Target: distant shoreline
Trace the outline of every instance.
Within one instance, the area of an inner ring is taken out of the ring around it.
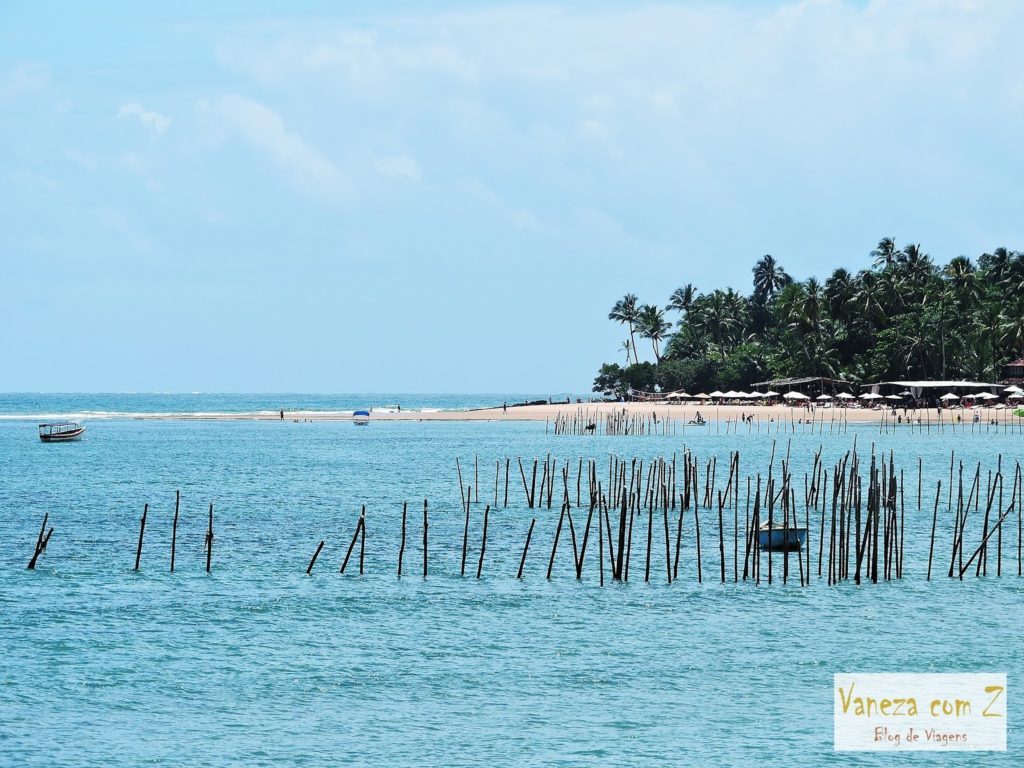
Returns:
[[[706,421],[735,421],[743,417],[753,417],[754,423],[768,423],[782,421],[805,422],[813,418],[818,423],[843,420],[853,423],[877,423],[884,418],[889,422],[895,421],[891,409],[824,407],[816,405],[813,412],[801,406],[775,405],[707,405],[626,402],[563,403],[536,405],[523,404],[461,410],[428,409],[399,411],[395,409],[371,410],[370,421],[406,422],[552,421],[559,416],[578,416],[593,420],[602,419],[615,413],[688,422],[696,419],[698,411]],[[90,412],[23,414],[0,414],[0,421],[28,421],[59,418],[102,421],[109,420],[176,421],[233,421],[344,422],[353,420],[352,411],[313,411],[285,409],[283,420],[279,411],[227,412],[100,413]],[[940,417],[935,408],[908,409],[896,408],[897,416],[916,424],[917,417],[924,424],[939,424]],[[982,421],[1015,419],[1011,409],[980,408]],[[941,423],[955,422],[958,416],[969,422],[971,411],[952,408],[941,412]]]

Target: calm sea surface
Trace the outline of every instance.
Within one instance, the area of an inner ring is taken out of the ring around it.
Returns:
[[[945,497],[951,449],[970,477],[981,460],[983,481],[1000,454],[1006,476],[1024,455],[1024,436],[997,431],[880,435],[877,427],[851,425],[845,434],[730,435],[692,429],[672,437],[555,437],[540,423],[377,422],[363,428],[343,422],[137,420],[121,416],[88,419],[87,437],[78,444],[42,445],[30,416],[69,413],[209,412],[370,407],[466,408],[534,397],[382,395],[345,396],[0,395],[0,494],[0,765],[581,765],[1021,765],[1019,686],[1024,682],[1024,579],[1017,577],[1017,515],[1004,536],[1003,577],[996,579],[993,553],[987,578],[947,579],[951,523]],[[596,458],[606,474],[609,454],[646,459],[692,450],[703,462],[717,454],[720,484],[730,451],[740,450],[742,474],[764,472],[775,439],[777,458],[788,449],[799,484],[819,446],[829,468],[852,447],[855,435],[863,465],[874,450],[890,452],[906,474],[906,572],[901,583],[828,587],[816,577],[818,523],[812,519],[813,584],[732,584],[731,540],[727,547],[729,584],[720,584],[716,511],[701,510],[703,585],[696,580],[692,511],[685,521],[679,581],[665,585],[664,542],[656,523],[651,584],[642,581],[647,517],[637,518],[630,583],[598,587],[596,549],[590,549],[582,581],[576,582],[565,529],[550,582],[545,579],[558,508],[527,510],[515,457],[555,456],[575,469],[579,458]],[[1011,726],[1007,753],[880,755],[832,752],[832,674],[849,671],[1007,671]],[[491,511],[482,579],[459,577],[463,524],[455,461],[460,456],[464,483],[477,483],[472,466],[478,455],[480,504],[473,504],[467,572],[476,573],[485,503],[494,501],[495,461],[500,459],[499,508]],[[366,508],[365,576],[358,576],[358,544],[344,577],[338,573],[363,504]],[[935,482],[943,478],[934,580],[925,580]],[[45,511],[55,531],[36,571],[25,570]],[[171,523],[176,489],[181,492],[176,574],[169,574]],[[213,573],[203,572],[208,503],[215,503]],[[410,502],[404,577],[395,578],[403,505]],[[422,506],[429,499],[429,577],[422,579]],[[143,503],[150,504],[140,572],[132,572]],[[514,579],[530,520],[537,519],[523,581]],[[503,508],[505,456],[512,457],[509,507]],[[917,510],[917,458],[923,465],[924,508]],[[327,541],[311,577],[304,572],[320,539]],[[968,534],[976,546],[979,520]]]

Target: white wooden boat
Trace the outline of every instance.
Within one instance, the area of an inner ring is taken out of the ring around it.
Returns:
[[[68,442],[80,440],[85,430],[85,425],[81,422],[73,421],[71,422],[43,423],[38,425],[40,440],[47,443],[56,442]]]

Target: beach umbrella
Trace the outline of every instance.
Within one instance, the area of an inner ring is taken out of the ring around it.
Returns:
[[[722,398],[720,397],[725,397],[725,393],[717,390],[710,393],[710,397],[714,398],[715,397]]]
[[[998,396],[988,392],[981,392],[974,396],[975,398],[988,400],[993,399],[998,399]]]
[[[1024,392],[1013,392],[1006,396],[1010,399],[1017,399],[1024,398]]]
[[[739,399],[745,399],[749,397],[747,393],[742,391],[738,391],[735,396]]]
[[[826,394],[822,394],[815,399],[821,401],[826,400],[831,400],[832,398],[831,396]]]
[[[904,390],[906,391],[904,391],[899,393],[899,395],[903,397],[907,397],[912,396],[912,392]]]
[[[1024,392],[1024,389],[1016,385],[1011,385],[1003,390],[1004,392],[1011,393],[1020,393]]]
[[[767,396],[763,393],[761,393],[756,390],[752,392],[747,394],[748,399],[749,398],[761,398]]]
[[[711,399],[711,396],[705,393],[700,393],[696,395],[695,396],[696,399],[706,400]]]
[[[851,399],[856,399],[855,396],[849,393],[844,392],[837,395],[837,398],[846,400]]]
[[[869,400],[873,400],[882,399],[882,396],[876,393],[865,393],[860,396],[860,399]]]
[[[768,398],[773,397],[778,397],[780,393],[773,391],[770,390],[763,395]]]
[[[960,398],[956,395],[952,393],[947,393],[939,398],[940,400],[947,401],[959,400]]]
[[[739,396],[739,393],[733,390],[728,390],[730,391],[725,392],[722,396],[726,398],[735,398]]]
[[[686,393],[677,391],[678,392],[673,392],[668,394],[666,399],[672,400],[675,399],[682,399],[690,397]]]
[[[794,400],[810,400],[809,396],[799,392],[795,391],[790,391],[783,395],[783,399]]]
[[[900,400],[902,399],[900,395],[888,395],[884,398],[890,400]]]

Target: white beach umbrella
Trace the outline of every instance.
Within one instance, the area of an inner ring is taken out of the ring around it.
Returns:
[[[790,391],[783,395],[783,399],[794,400],[810,400],[809,396],[799,392],[795,391]]]
[[[1004,392],[1011,393],[1020,393],[1024,392],[1024,389],[1016,385],[1011,385],[1003,390]]]
[[[867,400],[873,400],[882,399],[883,396],[876,393],[865,393],[860,396],[860,399]]]
[[[840,399],[848,400],[849,399],[856,399],[855,396],[849,393],[843,392],[844,393],[839,393],[836,397]]]
[[[981,392],[974,396],[977,399],[986,399],[984,400],[998,399],[998,396],[988,392]]]
[[[823,393],[823,394],[817,397],[816,400],[822,401],[827,400],[831,400],[832,398],[831,396]]]
[[[959,400],[960,398],[956,395],[952,393],[947,393],[938,399],[945,401],[950,401]]]
[[[725,397],[725,393],[717,390],[710,393],[710,397],[719,397],[717,398]]]
[[[737,391],[735,397],[738,399],[745,399],[749,397],[748,393],[747,393],[743,391]]]
[[[892,400],[901,400],[902,398],[898,395],[893,394],[895,395],[889,395],[885,396],[885,399]]]
[[[680,399],[684,399],[690,396],[684,392],[677,391],[671,393],[667,395],[667,399],[671,400]]]
[[[763,393],[759,392],[755,390],[755,391],[748,393],[747,396],[749,398],[761,398],[767,396]]]
[[[1013,392],[1006,396],[1010,399],[1017,399],[1024,398],[1024,392]]]
[[[695,396],[696,399],[705,400],[711,399],[711,396],[705,393],[700,393]]]
[[[730,391],[725,392],[722,396],[726,398],[734,398],[739,397],[739,393],[733,390],[728,390]]]
[[[778,397],[780,393],[773,391],[770,390],[763,395],[766,397]]]

